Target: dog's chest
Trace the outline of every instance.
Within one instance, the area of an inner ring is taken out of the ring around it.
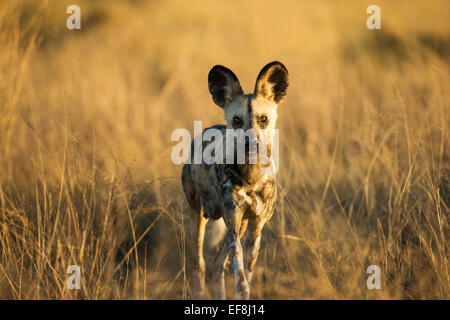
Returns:
[[[257,180],[250,183],[244,178],[243,179],[236,167],[231,167],[224,164],[213,164],[209,165],[204,164],[192,165],[192,173],[195,184],[199,194],[199,199],[204,211],[204,215],[213,219],[218,219],[228,213],[234,212],[237,209],[244,211],[244,216],[249,218],[259,216],[264,216],[271,213],[276,199],[276,192],[275,175],[263,175]]]
[[[240,184],[233,182],[233,178],[229,174],[225,174],[219,183],[221,186],[220,192],[226,208],[231,209],[237,207],[244,211],[244,214],[249,217],[258,216],[265,213],[272,205],[276,196],[276,186],[274,182],[274,176],[262,176],[261,179],[251,184],[245,183]]]

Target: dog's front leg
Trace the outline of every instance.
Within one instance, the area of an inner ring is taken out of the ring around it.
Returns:
[[[225,239],[229,258],[233,266],[234,273],[235,279],[235,287],[236,297],[239,299],[249,299],[249,287],[246,278],[244,268],[243,253],[240,239],[239,235],[241,227],[243,212],[239,208],[235,208],[235,209],[229,212],[224,216],[228,229]]]
[[[248,236],[245,242],[244,247],[245,254],[248,258],[246,269],[246,278],[250,286],[252,279],[252,275],[257,258],[260,247],[261,236],[261,232],[263,228],[264,224],[263,220],[259,218],[256,218],[249,221],[248,226]]]

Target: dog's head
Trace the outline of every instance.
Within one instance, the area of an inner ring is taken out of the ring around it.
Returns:
[[[246,153],[249,149],[249,145],[258,145],[263,137],[266,142],[268,156],[270,157],[272,140],[277,119],[277,113],[278,105],[282,103],[285,98],[288,85],[288,72],[285,66],[279,62],[275,61],[266,65],[260,72],[257,78],[254,93],[244,94],[239,81],[235,74],[229,69],[223,66],[218,65],[213,67],[209,73],[208,78],[209,90],[215,103],[220,107],[224,109],[224,114],[227,125],[227,129],[243,132],[237,129],[242,129],[245,135]]]

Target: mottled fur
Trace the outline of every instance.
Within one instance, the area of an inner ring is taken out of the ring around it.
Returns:
[[[257,257],[261,238],[261,231],[264,225],[273,215],[276,198],[276,187],[275,174],[261,174],[261,168],[268,166],[259,160],[253,164],[249,164],[247,151],[245,164],[222,164],[184,164],[182,171],[182,184],[187,199],[194,212],[196,231],[196,253],[194,263],[194,297],[199,298],[203,297],[205,286],[204,280],[205,272],[205,263],[203,257],[203,239],[207,219],[224,219],[227,229],[224,243],[216,260],[216,297],[225,299],[224,269],[227,259],[231,259],[234,269],[236,294],[238,298],[248,299],[250,293],[249,286]],[[272,62],[264,67],[257,78],[254,93],[245,95],[237,78],[232,71],[222,66],[216,66],[211,69],[208,78],[209,89],[214,102],[223,109],[227,125],[219,125],[205,129],[204,133],[212,129],[220,130],[225,138],[227,129],[254,129],[257,139],[262,132],[272,132],[264,129],[274,129],[277,118],[277,107],[284,99],[288,85],[288,72],[280,62]],[[244,268],[244,254],[240,239],[247,228],[248,237],[244,245],[247,262]],[[268,156],[270,156],[272,136],[268,135]],[[207,141],[202,143],[202,150],[212,142]],[[194,151],[194,143],[190,150]]]

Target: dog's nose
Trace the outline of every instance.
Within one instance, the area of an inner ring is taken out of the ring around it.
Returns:
[[[258,141],[257,139],[246,136],[245,139],[245,149],[247,152],[254,151],[254,149],[258,147]]]
[[[250,138],[247,136],[245,136],[245,147],[249,147],[250,143]]]
[[[245,146],[247,149],[250,148],[251,144],[254,148],[255,147],[258,145],[258,140],[256,139],[251,139],[248,137],[246,137],[245,140]]]

